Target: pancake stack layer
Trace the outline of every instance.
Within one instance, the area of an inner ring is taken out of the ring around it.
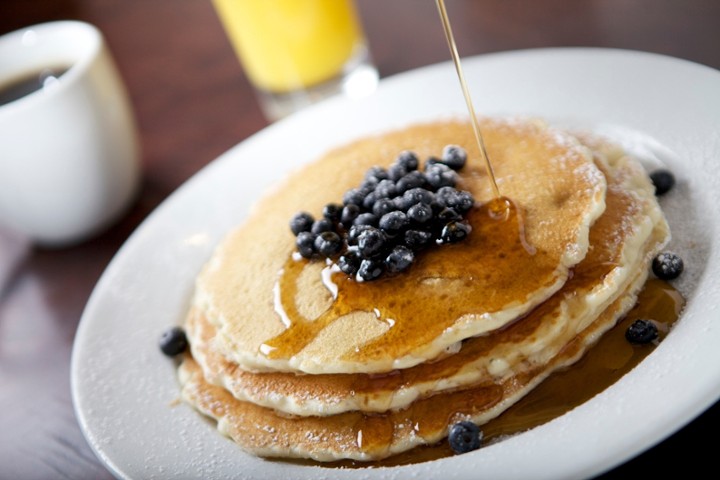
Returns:
[[[493,197],[468,123],[453,120],[422,124],[364,139],[332,151],[295,174],[259,202],[247,221],[225,237],[198,277],[194,297],[185,325],[191,348],[181,364],[179,374],[184,399],[202,413],[217,420],[218,428],[249,452],[260,456],[311,459],[324,462],[346,459],[372,461],[443,440],[452,424],[465,419],[481,425],[499,415],[553,372],[572,364],[632,307],[648,275],[650,260],[669,242],[669,228],[655,198],[653,186],[639,163],[615,145],[589,135],[572,135],[536,121],[484,119],[482,130],[500,190],[513,206],[504,218],[493,218],[486,205]],[[300,209],[319,215],[324,205],[341,201],[344,192],[356,186],[370,167],[391,165],[400,151],[411,150],[423,159],[439,155],[447,144],[457,144],[468,150],[468,163],[461,173],[458,187],[471,192],[477,201],[468,218],[473,232],[461,243],[429,248],[405,273],[371,282],[358,282],[324,261],[299,258],[287,221]]]

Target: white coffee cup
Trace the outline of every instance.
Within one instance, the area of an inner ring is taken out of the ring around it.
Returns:
[[[118,220],[131,204],[138,190],[140,171],[140,150],[137,132],[128,96],[102,34],[93,25],[76,21],[57,21],[24,28],[0,37],[0,92],[20,78],[50,68],[68,68],[60,77],[47,79],[43,88],[0,106],[0,226],[17,232],[44,246],[59,247],[74,244],[96,235]]]

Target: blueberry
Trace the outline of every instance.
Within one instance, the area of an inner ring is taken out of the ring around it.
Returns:
[[[315,238],[314,245],[315,250],[321,255],[325,257],[330,257],[338,253],[342,247],[342,239],[337,233],[330,231],[326,231],[321,233]]]
[[[162,333],[159,344],[162,352],[168,356],[175,356],[185,351],[188,345],[188,342],[185,331],[180,327],[175,326]]]
[[[481,445],[482,433],[479,427],[475,423],[468,421],[461,421],[452,426],[449,433],[449,444],[454,453],[459,454],[466,453],[478,449]]]
[[[378,196],[377,192],[373,191],[370,191],[365,197],[362,202],[362,206],[365,210],[370,211],[372,211],[374,204],[379,197]]]
[[[454,221],[447,224],[443,227],[440,237],[442,243],[454,243],[462,240],[467,237],[471,230],[471,228],[468,224],[461,222]]]
[[[401,165],[396,163],[391,166],[388,170],[388,178],[393,181],[397,182],[401,178],[409,172]]]
[[[347,252],[339,257],[337,264],[341,271],[349,275],[353,275],[356,274],[359,268],[361,260],[362,260],[358,253],[354,250],[348,250]]]
[[[442,162],[449,167],[454,170],[459,170],[463,168],[466,162],[467,158],[467,154],[463,148],[459,146],[455,145],[448,145],[444,147],[442,154]]]
[[[409,223],[409,219],[405,213],[401,211],[393,211],[384,215],[380,218],[379,225],[380,228],[390,235],[395,235],[399,233],[407,227]]]
[[[378,217],[371,213],[362,213],[353,221],[353,225],[365,225],[378,226]]]
[[[426,177],[429,184],[435,189],[447,186],[451,187],[455,187],[457,180],[457,173],[445,164],[438,163],[432,165],[426,169]]]
[[[379,218],[380,218],[387,213],[396,210],[395,204],[392,199],[386,198],[379,198],[373,206],[372,213]]]
[[[439,204],[455,209],[458,213],[463,214],[470,210],[474,204],[474,199],[470,193],[466,191],[460,191],[450,187],[441,187],[436,193],[436,198]]]
[[[308,231],[311,229],[312,225],[315,221],[313,216],[306,212],[299,212],[293,216],[290,222],[290,227],[293,234],[297,235],[301,232]]]
[[[343,205],[353,204],[361,206],[365,197],[368,193],[365,189],[357,188],[347,190],[343,196]]]
[[[435,216],[439,215],[439,213],[447,207],[436,198],[435,198],[431,204],[430,205]]]
[[[343,207],[341,214],[340,221],[343,226],[347,228],[352,225],[354,220],[357,218],[360,213],[360,207],[355,204],[348,204]]]
[[[388,178],[388,173],[386,169],[380,166],[373,166],[367,171],[365,176],[365,180],[369,180],[374,179],[378,181],[376,183]]]
[[[323,232],[332,231],[334,230],[334,226],[332,222],[326,218],[322,218],[315,221],[312,225],[310,231],[315,234],[319,234]]]
[[[430,205],[435,199],[435,195],[430,191],[424,188],[417,188],[413,188],[404,192],[403,197],[408,203],[408,207],[409,206],[419,203]]]
[[[421,249],[429,244],[432,239],[432,233],[422,230],[406,230],[404,237],[404,241],[405,245],[411,249],[416,251]]]
[[[425,171],[427,172],[429,168],[430,168],[435,165],[440,164],[441,164],[441,160],[438,158],[434,156],[429,156],[425,163]]]
[[[381,252],[385,246],[386,237],[382,231],[375,228],[370,228],[360,233],[357,241],[358,251],[363,258],[372,258]]]
[[[684,262],[678,255],[668,252],[664,252],[657,255],[652,262],[652,270],[656,277],[663,280],[671,280],[676,278],[684,271]]]
[[[406,191],[411,189],[425,186],[427,184],[427,180],[425,176],[422,172],[416,170],[408,173],[399,179],[398,179],[396,183],[397,193],[400,194]]]
[[[435,198],[439,205],[446,206],[451,206],[455,203],[455,199],[458,193],[458,192],[454,187],[450,186],[443,186],[437,190],[435,194]]]
[[[383,274],[383,262],[377,260],[369,259],[365,259],[361,261],[360,266],[357,273],[358,278],[364,281],[369,281],[377,279]]]
[[[343,205],[335,203],[330,203],[324,206],[323,213],[323,217],[328,220],[334,223],[338,223],[340,220],[343,208]]]
[[[433,218],[433,214],[431,206],[426,204],[421,203],[417,203],[408,209],[407,216],[410,221],[415,224],[420,225],[424,224],[429,221]]]
[[[370,225],[366,224],[357,224],[359,225],[354,225],[348,230],[347,239],[347,244],[351,246],[357,245],[357,242],[360,234],[364,231],[374,227]]]
[[[400,165],[408,172],[418,169],[419,162],[418,158],[414,152],[407,150],[399,154],[396,160],[396,164]]]
[[[634,344],[647,344],[658,338],[658,329],[656,324],[649,320],[639,319],[633,322],[628,328],[625,333],[626,340]]]
[[[454,199],[453,205],[447,205],[455,209],[460,213],[463,214],[469,211],[474,205],[475,201],[473,197],[469,192],[465,191],[459,191],[457,195]]]
[[[675,184],[675,178],[672,172],[666,169],[660,169],[654,171],[650,174],[650,178],[652,182],[655,187],[655,194],[659,196],[663,195],[673,188]]]
[[[306,258],[310,258],[314,255],[315,251],[315,240],[317,235],[310,232],[301,232],[297,235],[296,242],[296,246],[300,255]]]
[[[414,261],[415,253],[434,241],[438,243],[453,243],[464,239],[472,229],[462,216],[474,206],[474,200],[471,193],[455,189],[458,177],[455,170],[462,168],[467,159],[466,151],[455,145],[448,145],[443,149],[442,158],[430,157],[425,161],[424,171],[418,170],[420,162],[416,154],[409,150],[402,151],[389,168],[375,166],[368,169],[360,186],[346,191],[340,203],[326,203],[319,219],[306,212],[297,213],[291,220],[290,227],[296,237],[295,244],[300,255],[308,259],[321,257],[334,258],[340,270],[361,280],[371,280],[379,277],[386,271],[393,273],[405,270]]]
[[[407,247],[398,244],[388,255],[385,260],[385,266],[389,272],[395,273],[403,271],[410,267],[414,260],[414,254],[412,250]]]
[[[396,197],[392,199],[394,203],[397,210],[402,211],[407,211],[409,207],[416,203],[402,195]]]
[[[378,198],[393,198],[397,194],[397,190],[396,185],[394,181],[387,179],[385,179],[380,181],[376,187],[375,192]]]
[[[446,224],[452,221],[457,221],[462,219],[462,217],[455,209],[448,207],[444,207],[441,211],[437,213],[437,218],[440,223]]]

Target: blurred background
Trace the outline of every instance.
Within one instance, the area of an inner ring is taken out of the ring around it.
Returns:
[[[128,214],[110,230],[80,245],[60,250],[39,249],[5,231],[0,234],[0,478],[26,479],[71,478],[112,478],[86,444],[73,414],[69,382],[69,364],[75,330],[87,300],[99,276],[126,238],[158,204],[191,176],[226,150],[269,124],[224,31],[211,0],[0,0],[0,34],[50,20],[77,19],[94,24],[104,33],[128,89],[140,131],[142,151],[142,192]],[[720,69],[720,0],[446,0],[461,57],[517,49],[562,46],[597,46],[640,50],[675,56]],[[371,53],[381,78],[433,63],[450,60],[434,0],[356,0]],[[679,466],[687,473],[711,464],[714,453],[698,438],[715,434],[719,414],[713,410],[668,442],[610,475],[618,477],[631,472],[658,473],[669,465]]]
[[[0,0],[0,34],[37,22],[68,18],[81,19],[97,25],[105,34],[129,89],[143,138],[147,181],[162,182],[160,187],[175,186],[197,170],[198,161],[207,162],[267,124],[210,0]],[[461,56],[515,49],[575,45],[637,49],[681,57],[720,69],[720,1],[706,0],[447,0],[447,5]],[[450,59],[433,0],[358,0],[357,4],[375,62],[381,77]],[[163,176],[153,175],[158,168],[163,170]]]

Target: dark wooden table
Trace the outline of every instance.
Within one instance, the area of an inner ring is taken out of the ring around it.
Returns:
[[[99,276],[125,239],[159,203],[193,174],[224,151],[267,125],[209,0],[0,0],[0,34],[48,20],[77,19],[96,24],[105,35],[130,93],[141,133],[143,178],[141,195],[126,216],[108,231],[78,246],[53,250],[34,247],[24,239],[0,229],[0,479],[94,479],[111,478],[84,439],[74,414],[70,391],[69,367],[74,335],[85,304]],[[447,1],[461,55],[545,46],[598,46],[643,50],[676,56],[720,69],[720,1],[712,0],[451,0]],[[433,0],[358,0],[371,50],[382,77],[450,58]],[[664,473],[670,466],[688,474],[716,467],[713,447],[720,406],[715,406],[679,433],[634,460],[606,474],[609,479],[639,473],[648,475]]]

